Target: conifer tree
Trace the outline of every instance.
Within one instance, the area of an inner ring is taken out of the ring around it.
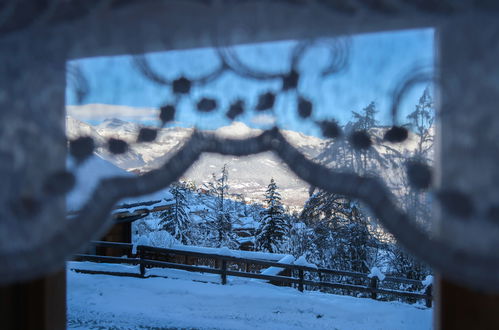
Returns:
[[[429,87],[426,87],[414,109],[407,117],[408,121],[408,125],[416,135],[417,139],[417,146],[413,158],[420,162],[427,163],[431,163],[432,159],[431,153],[433,148],[433,133],[431,132],[434,120],[434,104]],[[430,273],[429,267],[396,244],[392,244],[389,250],[391,254],[391,267],[396,275],[420,280]],[[429,196],[423,192],[412,187],[407,181],[407,177],[404,177],[405,181],[402,186],[404,189],[405,194],[402,198],[403,205],[417,223],[423,226],[428,226],[428,219],[431,219],[431,204]]]
[[[426,87],[421,96],[418,103],[415,107],[415,110],[407,116],[408,124],[416,135],[417,139],[417,145],[411,160],[409,160],[429,164],[432,162],[433,138],[432,129],[434,118],[433,101],[430,92],[429,87]],[[405,194],[403,197],[403,202],[406,209],[419,224],[427,225],[427,221],[431,216],[431,207],[428,195],[409,184],[407,176],[404,176],[402,181]],[[406,157],[401,160],[407,161]]]
[[[171,207],[162,213],[160,224],[162,229],[167,231],[175,238],[183,244],[190,244],[191,242],[189,233],[191,228],[191,221],[188,215],[188,208],[186,196],[187,190],[181,182],[173,184],[170,188],[170,193],[172,194],[172,198],[168,200],[172,202]]]
[[[352,111],[353,123],[353,129],[358,130],[362,130],[366,131],[374,127],[378,126],[379,123],[376,118],[377,111],[375,102],[371,101],[361,112]]]
[[[324,191],[319,191],[308,200],[301,215],[302,221],[308,225],[312,229],[314,233],[311,237],[310,245],[312,250],[311,254],[310,261],[320,264],[326,267],[356,271],[361,272],[366,272],[370,257],[369,246],[374,246],[376,242],[370,233],[368,227],[368,219],[363,215],[357,202],[336,194],[332,194]]]
[[[391,165],[395,165],[392,159],[383,155],[374,147],[360,150],[353,147],[349,139],[332,139],[327,142],[323,152],[316,158],[325,165],[344,170],[347,169],[363,175],[377,172],[382,168],[387,168]],[[376,115],[378,112],[376,108],[376,103],[372,101],[364,108],[360,112],[352,111],[352,120],[347,123],[343,128],[345,135],[350,137],[354,132],[363,131],[375,142],[376,138],[373,131],[379,124]]]
[[[409,125],[414,132],[418,137],[418,146],[416,150],[416,157],[422,158],[426,158],[428,157],[427,153],[433,148],[433,135],[430,131],[432,127],[434,119],[434,107],[433,100],[430,93],[429,87],[426,87],[417,104],[414,111],[410,113],[407,117],[409,121]]]
[[[278,188],[273,178],[272,178],[266,192],[265,201],[267,208],[262,212],[262,216],[261,224],[257,232],[256,239],[256,244],[259,249],[271,252],[281,252],[282,246],[289,229],[288,217],[285,216],[280,194],[277,189]]]
[[[229,187],[228,182],[228,168],[227,164],[224,164],[221,170],[221,174],[218,178],[214,172],[212,175],[213,180],[205,184],[208,192],[213,198],[210,204],[211,212],[209,216],[209,223],[211,228],[215,233],[215,238],[214,246],[218,247],[223,246],[232,247],[236,247],[235,236],[232,230],[232,217],[230,211],[230,207],[227,200]]]

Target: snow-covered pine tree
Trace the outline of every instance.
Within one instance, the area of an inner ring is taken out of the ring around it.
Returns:
[[[340,227],[339,236],[343,238],[348,244],[343,245],[343,253],[350,261],[350,266],[352,271],[361,272],[368,272],[371,256],[371,250],[376,247],[377,241],[372,236],[369,230],[369,219],[361,212],[361,208],[358,202],[348,199],[344,199],[343,204],[344,210],[347,214],[346,222]]]
[[[367,217],[363,215],[357,202],[336,194],[332,194],[324,191],[317,191],[307,202],[301,214],[301,219],[315,234],[311,236],[310,251],[307,253],[310,261],[321,265],[325,267],[362,272],[367,272],[371,257],[370,249],[376,245],[376,241],[369,232]]]
[[[260,226],[257,231],[256,238],[256,245],[258,249],[270,252],[282,252],[283,244],[289,230],[289,218],[285,216],[280,194],[277,186],[273,178],[272,178],[268,186],[265,197],[265,202],[267,207],[262,213],[262,218]]]
[[[336,212],[341,211],[340,205],[332,205],[338,202],[321,190],[316,190],[316,192],[308,199],[300,216],[301,222],[306,225],[306,230],[302,229],[302,234],[306,234],[301,238],[306,241],[301,242],[302,246],[308,249],[300,253],[305,256],[311,262],[329,268],[340,268],[339,259],[333,257],[336,252],[334,235],[338,227],[338,222],[332,220],[336,218]]]
[[[431,150],[433,146],[433,134],[431,132],[434,120],[434,105],[432,97],[430,93],[429,87],[426,87],[417,104],[414,111],[410,113],[407,117],[409,121],[409,126],[418,137],[418,145],[416,151],[416,157],[427,159],[429,155],[428,154]]]
[[[316,159],[329,167],[349,170],[361,174],[379,173],[379,171],[395,165],[392,159],[379,152],[377,148],[372,147],[367,149],[360,150],[352,147],[350,139],[332,139],[328,141],[324,150]],[[342,129],[347,137],[352,135],[355,131],[364,131],[369,135],[371,139],[378,143],[383,142],[375,135],[375,131],[379,124],[376,118],[377,111],[375,102],[371,102],[359,112],[352,111],[352,120],[347,123]]]
[[[228,181],[228,168],[227,164],[224,164],[221,170],[220,178],[219,176],[218,179],[215,173],[212,174],[212,180],[204,185],[213,199],[209,202],[211,210],[208,221],[208,226],[210,227],[211,231],[215,233],[212,244],[216,247],[225,246],[232,248],[238,247],[232,229],[232,216],[230,212],[230,208],[227,202],[229,188]]]
[[[423,280],[426,276],[431,274],[431,270],[429,266],[419,260],[402,248],[397,244],[394,243],[389,245],[387,250],[390,254],[390,266],[392,274],[396,276],[412,279],[419,280]]]
[[[376,118],[377,111],[376,106],[376,102],[372,101],[360,112],[352,111],[353,123],[353,130],[362,130],[367,131],[370,129],[379,125],[379,123]]]
[[[414,152],[411,156],[410,162],[414,161],[431,164],[433,160],[433,146],[434,136],[432,131],[433,127],[434,116],[433,101],[430,92],[429,87],[426,87],[421,96],[418,103],[415,107],[415,110],[407,116],[411,130],[416,134],[417,145]],[[428,225],[428,221],[431,217],[431,207],[428,195],[409,184],[407,176],[404,176],[402,186],[404,194],[402,198],[405,208],[417,222],[423,225]],[[406,162],[407,158],[401,160]]]
[[[426,163],[431,163],[433,159],[432,154],[434,138],[432,130],[434,119],[434,105],[432,97],[430,93],[430,88],[426,86],[414,110],[407,117],[408,121],[408,125],[416,135],[417,139],[417,145],[412,157],[418,161]],[[412,279],[422,280],[431,273],[430,268],[405,250],[396,244],[391,244],[388,250],[390,253],[390,266],[395,275]],[[423,192],[413,188],[407,181],[407,177],[404,177],[405,180],[402,185],[404,194],[402,197],[402,202],[405,208],[417,222],[423,226],[428,226],[431,218],[431,206],[429,196]]]
[[[378,166],[387,167],[388,163],[386,159],[373,147],[366,149],[359,150],[350,145],[350,148],[354,164],[353,168],[357,173],[364,174],[375,172],[379,169]],[[352,111],[353,120],[352,120],[349,134],[354,131],[365,131],[370,136],[371,140],[376,140],[376,137],[374,133],[374,129],[379,126],[379,122],[376,118],[377,111],[375,102],[371,101],[360,113],[358,112]]]
[[[184,184],[180,182],[178,182],[171,185],[170,190],[172,197],[170,200],[172,203],[171,207],[160,214],[161,218],[160,224],[162,229],[167,231],[175,238],[183,244],[191,244],[191,237],[190,233],[192,224],[188,214],[189,209],[186,198],[187,190]]]

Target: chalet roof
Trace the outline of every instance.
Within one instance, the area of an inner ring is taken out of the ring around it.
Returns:
[[[136,175],[119,168],[97,155],[88,159],[82,164],[75,169],[76,181],[76,186],[68,195],[66,200],[67,208],[70,213],[76,213],[85,204],[100,180],[113,177],[133,177]],[[139,214],[145,213],[146,209],[149,213],[152,209],[164,207],[170,202],[165,201],[173,197],[167,188],[151,194],[125,199],[120,202],[113,213],[116,214],[127,212],[134,214],[137,210]],[[68,158],[67,164],[69,169],[73,167],[72,159]],[[144,209],[144,212],[138,210]]]

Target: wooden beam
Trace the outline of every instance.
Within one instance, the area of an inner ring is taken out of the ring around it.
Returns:
[[[0,287],[0,322],[2,329],[9,329],[14,330],[18,329],[29,330],[51,330],[66,329],[66,271],[64,269],[55,273],[39,279],[7,286]]]
[[[63,258],[46,251],[51,248],[45,244],[67,221],[65,217],[65,198],[51,188],[57,187],[58,180],[48,181],[53,175],[65,169],[67,145],[64,132],[65,104],[65,55],[52,52],[54,42],[32,37],[16,44],[0,41],[0,56],[2,64],[0,68],[0,147],[0,204],[0,251],[2,256],[0,281],[3,285],[0,289],[0,329],[66,329],[66,281]],[[64,241],[60,240],[60,246],[52,246],[53,251],[65,252]],[[16,252],[34,251],[26,257],[18,258]],[[51,187],[46,182],[53,182]]]
[[[78,36],[70,46],[69,53],[70,58],[138,53],[198,47],[209,47],[219,44],[236,44],[348,34],[434,26],[435,18],[430,15],[415,15],[411,11],[394,15],[379,12],[359,9],[352,14],[333,8],[312,2],[292,5],[285,1],[237,1],[213,2],[191,1],[172,1],[141,1],[129,6],[114,10],[102,15],[98,21],[84,19],[72,25],[67,32]]]
[[[437,130],[438,136],[439,181],[442,188],[455,190],[465,193],[470,199],[473,205],[473,216],[463,221],[492,221],[496,219],[487,218],[488,211],[499,201],[499,173],[497,169],[499,151],[496,144],[499,139],[499,112],[496,107],[499,96],[499,86],[496,81],[499,71],[499,46],[496,41],[499,25],[495,19],[484,18],[479,23],[471,18],[452,21],[438,31],[439,47],[439,66],[442,78],[441,91],[441,128]],[[441,277],[436,284],[436,298],[435,321],[436,329],[451,329],[455,330],[468,329],[499,329],[499,295],[488,292],[478,292],[451,282]],[[440,235],[453,242],[464,244],[466,236],[474,234],[458,232],[454,225],[444,227],[440,226]],[[474,237],[473,245],[467,248],[480,248],[480,237]],[[470,271],[463,268],[463,272]]]
[[[447,16],[442,14],[438,8],[421,8],[420,1],[397,1],[391,11],[380,2],[374,6],[357,1],[355,6],[349,5],[350,1],[300,1],[293,3],[286,1],[231,1],[171,0],[111,1],[106,10],[92,10],[102,0],[73,0],[64,3],[45,24],[31,26],[29,22],[37,17],[38,6],[29,6],[31,14],[22,14],[24,24],[19,25],[15,19],[11,19],[3,31],[3,39],[18,38],[35,30],[39,31],[44,30],[48,39],[64,39],[67,43],[67,54],[70,59],[87,57],[120,55],[188,48],[210,47],[216,45],[250,43],[280,40],[297,39],[415,28],[432,27]]]
[[[189,14],[178,18],[183,21],[201,20],[211,15],[214,7],[222,19],[227,15],[247,16],[251,18],[257,18],[257,23],[265,23],[266,19],[272,20],[277,13],[280,21],[282,11],[289,13],[306,12],[314,7],[323,11],[330,12],[338,18],[344,17],[349,21],[355,20],[358,28],[363,29],[379,28],[384,29],[393,24],[394,19],[398,21],[401,26],[391,26],[397,29],[406,28],[411,24],[424,24],[428,20],[434,21],[444,17],[463,13],[490,12],[498,12],[499,4],[489,1],[464,0],[457,3],[445,2],[438,0],[353,1],[347,0],[324,0],[314,1],[300,0],[296,1],[276,0],[238,0],[220,1],[198,0],[79,0],[56,1],[48,0],[33,1],[29,0],[5,0],[0,2],[2,13],[0,18],[0,36],[10,35],[23,32],[33,28],[48,27],[64,28],[76,21],[91,18],[95,22],[103,20],[111,20],[125,12],[138,12],[131,24],[143,18],[150,21],[154,25],[163,23],[155,21],[158,15],[168,19],[174,19],[177,14]],[[338,26],[345,22],[330,21],[329,25]],[[287,26],[298,25],[293,19],[286,23]],[[186,12],[183,8],[195,8],[194,11]],[[167,9],[168,11],[154,11],[158,9]],[[138,15],[146,13],[151,17]],[[347,26],[354,25],[348,22]]]
[[[440,279],[438,283],[438,298],[435,308],[436,322],[437,320],[436,329],[453,329],[457,330],[464,329],[479,329],[484,330],[488,329],[493,330],[499,329],[499,319],[498,315],[499,305],[499,295],[495,294],[490,294],[477,292],[456,284],[444,279]]]
[[[60,48],[61,44],[32,36],[16,44],[0,41],[0,110],[0,203],[5,206],[0,208],[0,254],[1,258],[0,283],[30,280],[42,274],[59,269],[64,265],[63,257],[55,257],[55,253],[42,253],[49,249],[44,246],[67,222],[65,215],[65,197],[57,191],[61,182],[56,178],[66,167],[67,142],[65,136],[65,88],[66,78],[64,54],[52,51]],[[65,249],[54,246],[53,250],[63,254]],[[22,252],[31,250],[39,252],[26,255]]]

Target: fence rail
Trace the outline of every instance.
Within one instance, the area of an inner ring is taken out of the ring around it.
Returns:
[[[92,246],[120,249],[125,252],[126,257],[115,257],[90,254],[76,254],[73,259],[77,261],[85,261],[140,265],[140,274],[128,273],[132,276],[147,277],[146,268],[154,267],[184,270],[193,272],[208,273],[220,275],[222,284],[227,284],[227,276],[231,276],[266,280],[274,283],[295,284],[299,290],[303,292],[306,286],[311,287],[327,288],[348,290],[354,292],[368,293],[372,299],[379,299],[378,294],[424,300],[427,307],[432,307],[432,285],[424,286],[421,281],[397,277],[387,276],[381,281],[375,276],[371,277],[367,274],[355,272],[319,268],[254,259],[236,257],[210,253],[206,253],[154,247],[140,245],[136,247],[136,253],[133,253],[133,244],[113,242],[93,241]],[[321,280],[324,274],[351,278],[365,281],[368,285],[363,285],[311,280],[305,278],[306,274],[318,274]],[[291,274],[298,274],[298,277],[278,275],[271,275],[248,272],[249,265],[255,265],[267,267],[276,267],[289,270]],[[404,291],[384,288],[380,288],[380,283],[389,283],[387,282],[406,284],[415,287],[423,287],[425,292]],[[213,260],[215,267],[210,267],[187,264],[187,257]],[[75,269],[76,271],[94,274],[107,274],[121,276],[126,276],[127,273],[91,270]],[[228,267],[232,264],[246,264],[245,271],[232,270]],[[184,258],[185,263],[171,262],[166,257],[172,255]]]

